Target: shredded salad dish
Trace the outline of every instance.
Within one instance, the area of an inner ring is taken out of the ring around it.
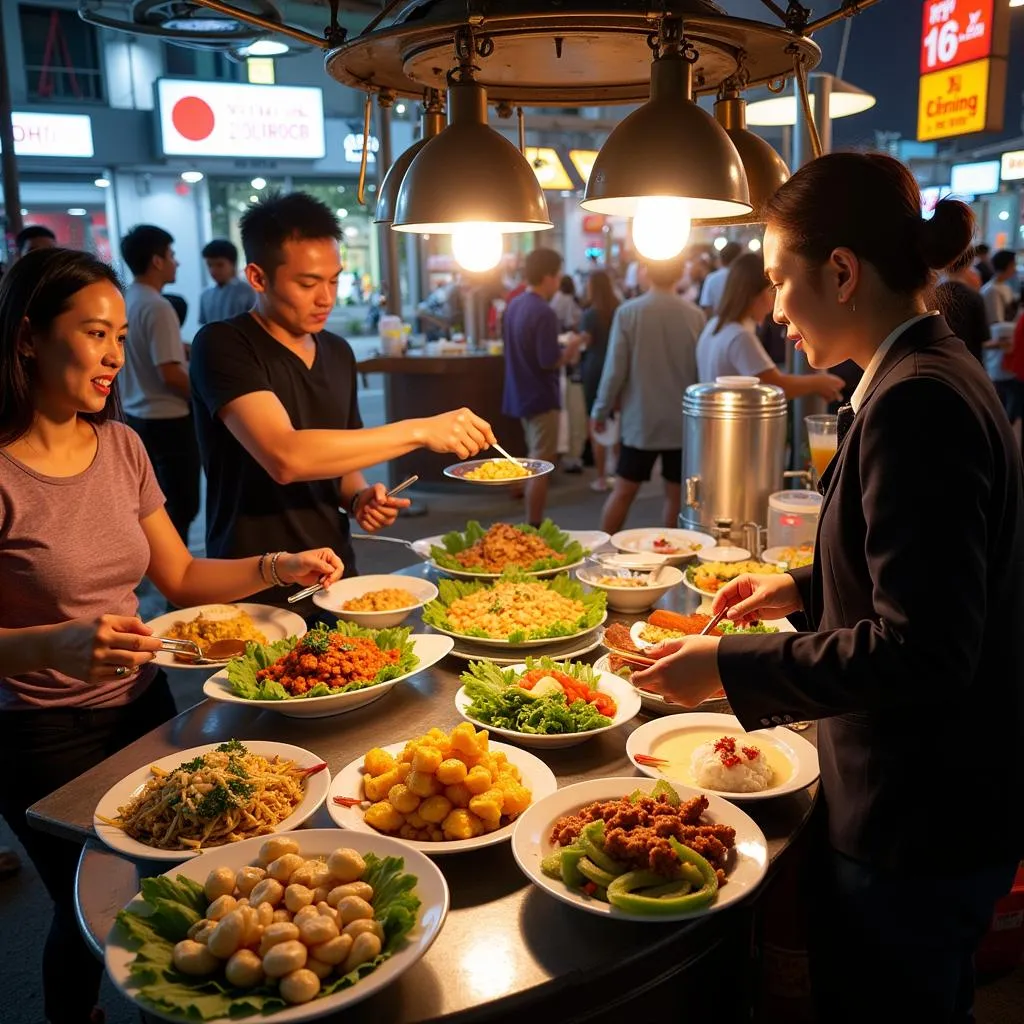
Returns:
[[[585,593],[583,586],[565,574],[546,580],[540,580],[512,571],[491,585],[482,582],[443,580],[438,583],[439,597],[424,607],[423,622],[450,635],[493,640],[516,644],[545,639],[576,636],[600,625],[606,617],[606,595],[600,591]]]
[[[411,631],[408,627],[375,630],[340,621],[333,627],[318,626],[299,638],[294,637],[266,645],[249,644],[245,655],[230,662],[227,668],[228,681],[234,694],[245,699],[273,701],[327,696],[366,688],[401,677],[413,671],[420,662],[409,639]]]
[[[549,571],[577,564],[590,552],[578,542],[573,540],[549,519],[545,519],[537,529],[526,524],[513,525],[498,523],[486,529],[477,521],[469,521],[464,532],[454,531],[442,536],[442,545],[431,547],[431,557],[437,566],[461,573],[497,575],[514,568],[529,573]]]

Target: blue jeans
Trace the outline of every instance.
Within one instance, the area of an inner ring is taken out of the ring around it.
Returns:
[[[819,890],[811,908],[810,967],[819,1019],[830,1024],[881,1024],[888,1021],[920,1021],[929,1024],[967,1024],[974,1020],[972,1011],[974,991],[973,953],[989,926],[996,901],[1010,891],[1018,861],[980,869],[971,865],[971,844],[956,843],[959,853],[921,842],[922,865],[946,868],[958,874],[898,873],[876,869],[828,848],[820,865]]]

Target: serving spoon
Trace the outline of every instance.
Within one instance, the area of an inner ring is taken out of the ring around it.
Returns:
[[[246,641],[233,638],[225,638],[214,641],[207,646],[205,654],[195,641],[173,638],[159,637],[161,649],[175,654],[176,658],[186,663],[198,665],[220,663],[246,654]]]

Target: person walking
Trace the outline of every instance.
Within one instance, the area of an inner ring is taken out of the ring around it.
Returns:
[[[581,348],[580,362],[584,397],[596,477],[591,483],[591,489],[602,493],[608,491],[608,448],[598,440],[591,418],[607,356],[610,331],[615,312],[620,305],[611,277],[605,270],[595,270],[589,276],[587,282],[587,305],[582,315],[579,328]]]
[[[132,228],[121,241],[122,256],[134,277],[125,294],[129,325],[123,381],[123,402],[126,422],[140,435],[166,500],[168,515],[186,546],[190,525],[199,511],[201,467],[190,402],[191,395],[186,354],[177,313],[171,303],[161,294],[163,288],[176,280],[178,264],[173,249],[173,237],[160,227],[143,224]]]
[[[614,486],[603,507],[601,529],[611,534],[620,531],[641,485],[649,479],[659,459],[665,495],[661,520],[666,527],[678,526],[682,464],[680,407],[686,387],[697,382],[696,346],[706,319],[699,308],[676,294],[675,289],[684,269],[681,258],[647,264],[650,291],[619,306],[613,318],[608,353],[591,416],[592,429],[601,433],[615,408],[621,408],[620,449]]]
[[[719,267],[708,274],[704,280],[701,288],[699,304],[706,317],[710,318],[715,315],[718,310],[732,263],[743,253],[743,247],[735,241],[728,241],[722,249],[719,255]]]
[[[839,447],[824,476],[814,564],[779,575],[743,575],[719,590],[712,606],[738,624],[802,613],[809,629],[803,633],[689,637],[649,649],[657,664],[633,675],[634,685],[691,708],[722,689],[742,727],[749,730],[816,719],[824,826],[808,851],[811,979],[819,1020],[835,1024],[910,1021],[957,1024],[973,1021],[973,952],[990,926],[996,901],[1009,892],[1024,849],[1024,703],[1024,466],[1017,443],[983,369],[928,302],[934,269],[950,266],[970,244],[975,222],[969,207],[955,200],[940,200],[930,221],[921,218],[919,186],[905,165],[881,153],[828,154],[806,164],[768,201],[763,252],[776,293],[775,315],[816,368],[853,358],[865,373],[839,423]],[[955,808],[982,827],[967,857],[930,855],[946,842]],[[950,524],[956,524],[956,586],[950,586],[948,561],[935,556],[949,544]],[[973,771],[965,765],[984,765],[984,786]]]
[[[968,250],[944,271],[943,278],[935,290],[936,306],[957,337],[961,338],[971,353],[984,365],[985,359],[985,349],[990,345],[990,331],[985,303],[976,284],[977,274],[971,264],[973,250]]]
[[[226,239],[214,239],[203,248],[202,255],[209,274],[214,283],[203,291],[200,296],[199,323],[203,325],[222,320],[226,320],[249,311],[255,303],[255,294],[249,284],[238,276],[238,249],[232,242]]]
[[[508,304],[503,320],[505,375],[502,410],[504,414],[522,420],[529,458],[557,462],[560,408],[560,377],[562,368],[574,362],[579,350],[579,336],[573,336],[563,348],[559,343],[559,321],[550,304],[559,287],[563,260],[560,254],[550,249],[536,248],[528,254],[524,262],[525,290]],[[547,475],[530,478],[525,485],[527,522],[536,527],[542,524],[548,493]]]

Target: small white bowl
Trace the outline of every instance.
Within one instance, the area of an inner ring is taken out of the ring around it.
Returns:
[[[424,579],[400,575],[368,575],[343,579],[331,585],[328,589],[317,592],[312,599],[316,605],[343,620],[355,623],[366,628],[381,629],[400,625],[412,612],[438,597],[438,591],[434,584]],[[373,591],[384,589],[398,589],[407,591],[411,596],[409,606],[385,611],[352,611],[342,609],[345,603]]]
[[[663,565],[657,570],[660,574],[658,584],[639,587],[616,586],[596,582],[603,575],[612,575],[613,572],[603,571],[599,568],[584,568],[577,570],[576,577],[590,589],[605,592],[608,609],[615,611],[630,614],[638,613],[651,607],[665,594],[683,581],[684,576],[682,570],[670,565]]]
[[[737,562],[752,559],[751,552],[747,549],[736,546],[727,546],[723,545],[703,549],[697,553],[698,560],[705,562]]]

